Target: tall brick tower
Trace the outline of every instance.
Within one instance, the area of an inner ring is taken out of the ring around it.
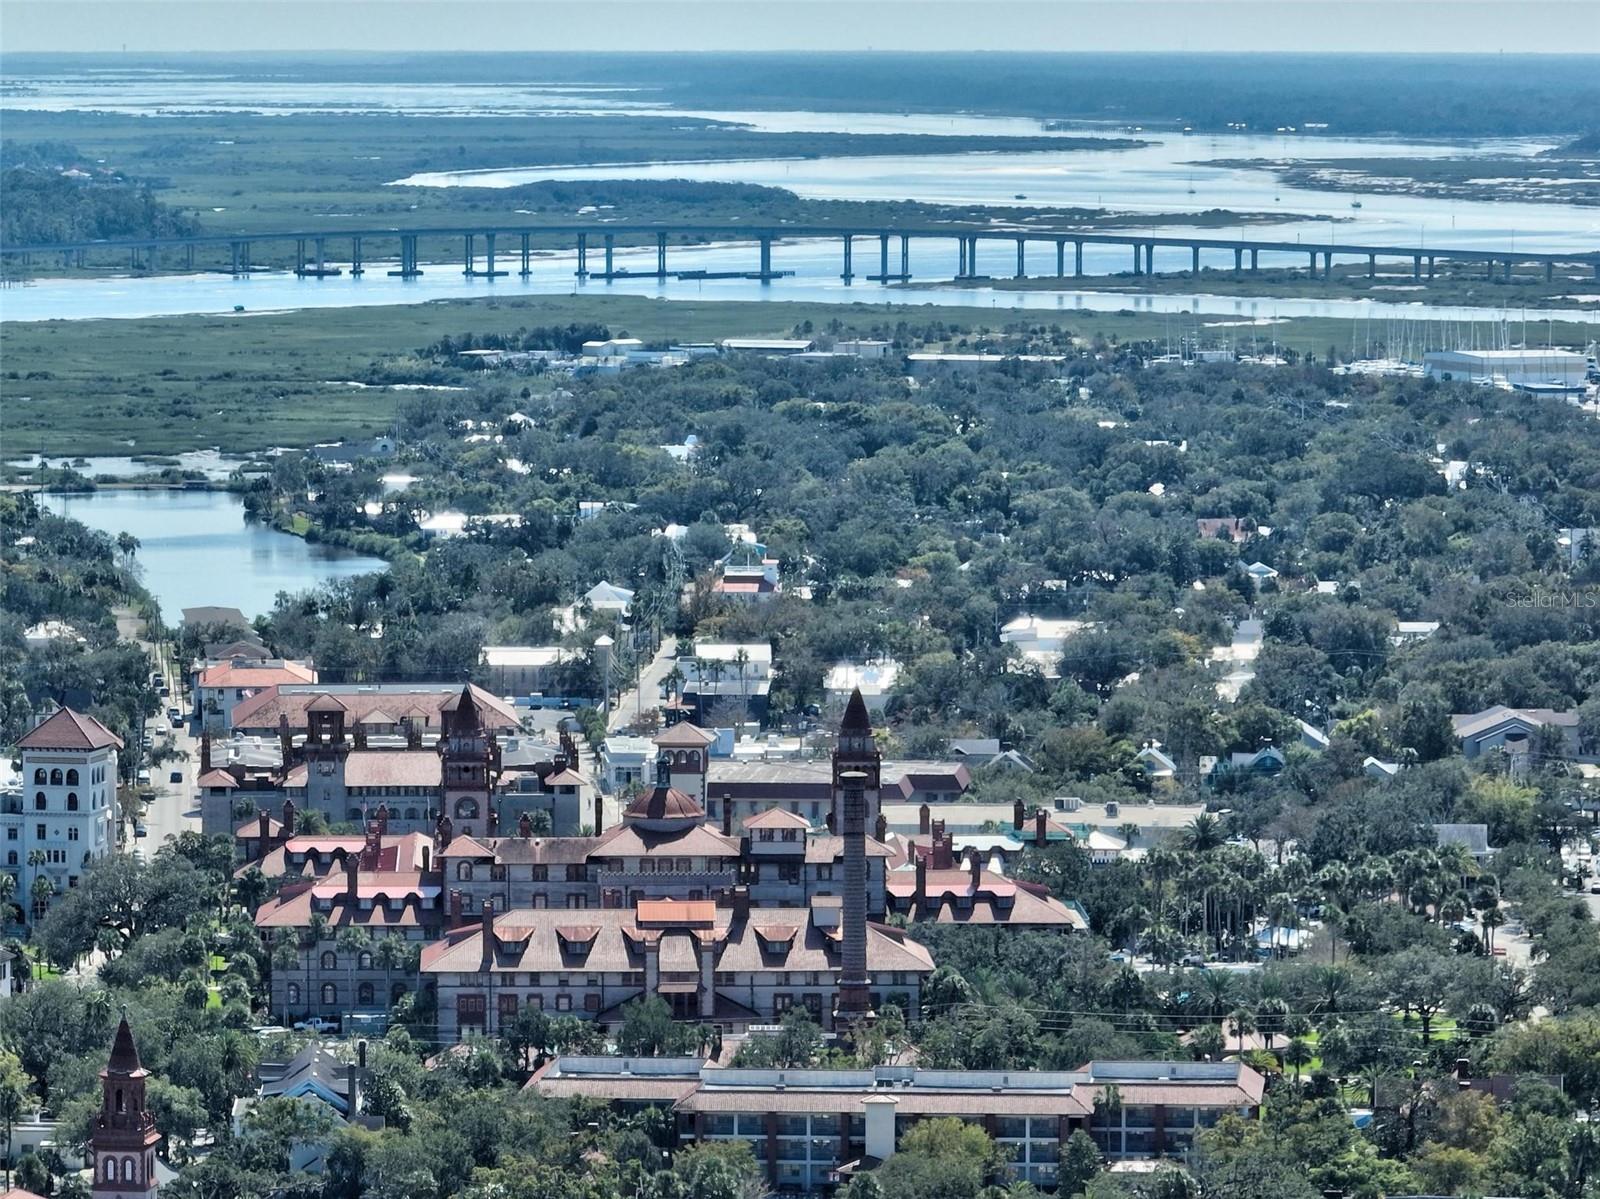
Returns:
[[[155,1149],[162,1138],[144,1101],[148,1071],[143,1068],[125,1015],[118,1025],[108,1065],[100,1071],[104,1100],[89,1140],[94,1177],[92,1193],[97,1199],[154,1199],[159,1190],[155,1175]]]
[[[843,717],[833,763],[834,805],[837,825],[843,838],[844,863],[843,928],[840,976],[834,1016],[836,1027],[873,1017],[867,958],[867,875],[865,843],[869,804],[876,808],[881,761],[873,739],[869,713],[858,689],[853,693]]]

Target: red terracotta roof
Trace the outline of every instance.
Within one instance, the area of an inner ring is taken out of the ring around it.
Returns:
[[[204,788],[234,788],[238,787],[238,782],[229,771],[219,768],[213,768],[197,778],[197,786]]]
[[[745,819],[743,826],[747,829],[760,829],[764,828],[781,829],[785,828],[798,829],[809,829],[810,825],[808,819],[781,808],[770,808]]]
[[[680,722],[657,734],[653,739],[654,745],[664,748],[702,748],[715,740],[715,735],[688,722]]]
[[[69,708],[62,708],[24,735],[18,742],[19,748],[46,750],[95,750],[113,746],[119,749],[123,748],[123,741],[92,716],[79,713]]]
[[[202,673],[198,685],[203,688],[261,688],[288,683],[308,683],[317,681],[315,671],[299,664],[286,662],[279,666],[264,666],[258,663],[235,665],[230,661],[209,667]]]
[[[703,820],[706,812],[692,797],[675,788],[658,786],[636,798],[624,811],[624,818],[658,820]]]

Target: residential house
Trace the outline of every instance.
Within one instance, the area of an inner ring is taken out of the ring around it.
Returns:
[[[884,710],[901,669],[900,664],[894,660],[883,659],[863,664],[841,663],[831,668],[825,677],[824,690],[828,702],[842,704],[854,692],[860,692],[869,711],[880,715]]]
[[[201,670],[195,684],[196,707],[204,728],[215,731],[232,729],[234,708],[267,689],[286,685],[317,683],[317,673],[309,663],[283,659],[260,659],[240,657],[208,665]]]
[[[1549,709],[1514,709],[1499,704],[1476,713],[1451,715],[1452,726],[1465,758],[1473,761],[1486,752],[1500,751],[1513,755],[1525,755],[1531,752],[1534,739],[1542,729],[1550,729],[1569,755],[1579,752],[1577,711],[1560,712]]]

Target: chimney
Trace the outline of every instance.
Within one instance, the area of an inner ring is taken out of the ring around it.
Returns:
[[[362,1097],[360,1083],[360,1067],[355,1063],[350,1063],[347,1067],[347,1099],[349,1115],[352,1119],[360,1112],[362,1104]]]
[[[930,832],[931,811],[927,803],[923,803],[919,809],[919,834],[927,836]]]
[[[287,714],[280,713],[278,724],[278,733],[283,767],[287,769],[292,763],[293,752],[292,735]]]
[[[597,787],[594,797],[594,811],[593,834],[598,837],[604,830],[605,825],[604,818],[603,796]]]
[[[530,813],[525,812],[519,817],[518,824],[518,837],[529,840],[532,836],[532,825]]]
[[[732,921],[736,923],[742,923],[748,920],[750,909],[750,894],[747,886],[737,885],[726,891],[728,899],[728,906],[732,916]]]
[[[927,863],[926,856],[918,854],[915,861],[915,885],[913,895],[913,914],[919,909],[925,905],[927,896]]]
[[[933,868],[937,870],[951,869],[954,865],[952,850],[952,839],[946,834],[945,821],[940,819],[932,822],[932,843],[931,848]]]
[[[495,927],[495,914],[493,897],[484,899],[482,912],[481,952],[480,969],[483,973],[490,971],[495,961],[496,951],[494,931]]]
[[[364,844],[361,853],[361,868],[370,871],[379,869],[381,853],[381,821],[374,820],[367,825]]]
[[[282,834],[285,840],[294,837],[296,833],[297,809],[292,799],[286,798],[283,805]]]
[[[971,885],[975,899],[981,888],[983,863],[981,853],[975,848],[971,853],[970,864]]]
[[[429,873],[431,866],[431,847],[425,844],[421,848],[421,869],[422,873]]]
[[[865,847],[866,773],[851,769],[840,773],[845,876],[842,908],[843,933],[836,1013],[846,1023],[872,1017],[870,982],[867,967],[867,933],[866,922],[867,888]]]
[[[874,828],[874,835],[876,840],[880,842],[886,842],[888,837],[888,823],[886,817],[881,810],[876,818]]]
[[[390,813],[386,803],[380,803],[376,813],[376,821],[377,831],[380,836],[387,834]]]
[[[355,749],[367,749],[367,739],[366,726],[358,721],[353,728],[353,744]]]
[[[346,902],[351,905],[356,905],[358,897],[358,878],[360,862],[359,855],[347,853],[345,862],[346,876]]]
[[[202,775],[210,771],[212,767],[211,751],[208,734],[202,730],[200,744],[200,756],[199,771]]]
[[[451,928],[457,928],[463,923],[463,902],[461,890],[453,888],[449,893],[449,907],[447,924]]]
[[[265,809],[260,809],[258,816],[258,834],[257,861],[262,860],[269,853],[270,845],[269,812]]]
[[[1046,846],[1048,840],[1047,825],[1047,813],[1045,809],[1041,808],[1035,812],[1035,845],[1041,848]]]
[[[733,815],[731,794],[724,792],[721,803],[721,814],[722,832],[724,836],[732,836]]]
[[[416,718],[414,716],[405,718],[404,723],[407,749],[416,749],[421,748],[421,730],[417,723]]]
[[[1014,802],[1013,809],[1013,827],[1014,831],[1020,832],[1024,826],[1026,817],[1024,801],[1018,797]]]
[[[499,814],[498,809],[492,801],[488,802],[486,818],[486,836],[493,837],[498,836],[499,820]]]

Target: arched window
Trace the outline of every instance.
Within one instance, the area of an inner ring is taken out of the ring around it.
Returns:
[[[371,970],[373,967],[373,954],[368,951],[361,951],[358,956],[357,968],[361,970]]]
[[[18,851],[13,850],[8,851],[7,864],[11,866],[15,866],[18,865]]]
[[[374,1003],[374,990],[372,982],[364,982],[358,985],[357,1000],[357,1004],[369,1006]]]
[[[57,768],[51,771],[50,781],[52,785],[61,785],[63,780],[63,775],[61,769]]]
[[[102,1177],[104,1182],[112,1182],[116,1181],[116,1158],[108,1157],[102,1164]]]
[[[76,786],[79,782],[79,775],[77,769],[67,769],[65,777],[65,784],[69,786]]]
[[[123,1181],[128,1182],[138,1182],[138,1172],[135,1159],[130,1156],[123,1158]]]
[[[66,801],[66,807],[67,811],[72,812],[79,810],[79,802],[78,795],[74,792],[69,792]]]
[[[414,807],[407,807],[404,813],[404,819],[411,821],[419,820],[418,810]]]
[[[124,1091],[118,1087],[114,1092],[114,1110],[118,1113],[123,1113],[125,1109]]]
[[[691,751],[688,755],[688,763],[691,768],[698,770],[700,763],[700,755],[698,751]]]
[[[43,785],[47,784],[48,778],[48,773],[43,767],[35,769],[34,782],[37,785]]]
[[[321,989],[321,996],[322,1004],[326,1007],[333,1007],[337,1006],[337,989],[334,983],[325,983]]]
[[[300,1002],[300,986],[296,983],[288,983],[286,992],[288,1004],[291,1008]]]
[[[457,800],[455,811],[456,817],[465,819],[476,818],[478,814],[478,805],[476,800],[470,797],[464,796]]]
[[[329,950],[322,953],[320,959],[320,965],[322,969],[327,970],[337,968],[337,959],[334,951]]]
[[[42,811],[46,809],[46,795],[42,792],[37,792],[35,798],[35,808]]]
[[[467,861],[458,862],[457,871],[457,877],[458,881],[471,881],[473,877],[473,870],[472,863]]]

